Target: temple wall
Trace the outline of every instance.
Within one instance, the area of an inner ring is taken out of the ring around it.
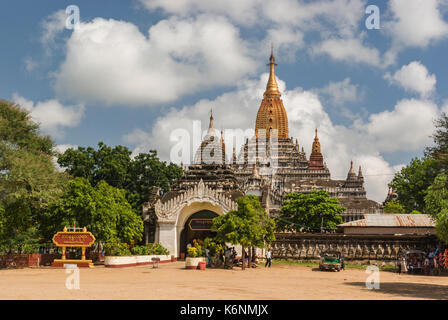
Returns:
[[[378,261],[391,262],[396,260],[400,252],[413,249],[422,250],[428,252],[440,245],[439,242],[435,236],[415,235],[355,235],[333,234],[309,234],[287,233],[277,233],[276,240],[272,245],[272,255],[274,259],[299,260],[319,260],[320,254],[328,250],[338,250],[342,252],[346,260],[366,261]]]

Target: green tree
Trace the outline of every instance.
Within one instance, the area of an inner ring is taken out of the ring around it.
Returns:
[[[341,206],[338,199],[330,196],[327,191],[319,190],[320,191],[313,190],[310,194],[298,193],[292,193],[285,195],[285,200],[281,209],[280,215],[277,219],[277,229],[280,231],[313,232],[320,232],[323,230],[331,231],[336,229],[338,224],[342,224],[342,219],[340,215],[344,212],[345,208]]]
[[[426,212],[432,216],[436,221],[436,232],[439,238],[446,243],[448,243],[448,174],[444,173],[440,173],[436,178],[434,182],[428,189],[427,194],[425,198],[426,204]]]
[[[68,179],[67,175],[58,171],[53,162],[53,141],[47,136],[40,135],[39,125],[33,122],[28,112],[17,105],[8,102],[0,99],[0,204],[2,208],[1,218],[0,242],[6,243],[10,246],[23,240],[21,236],[27,235],[27,242],[39,241],[39,233],[36,228],[40,223],[41,215],[63,192]]]
[[[434,145],[426,148],[426,155],[431,158],[435,159],[439,167],[445,172],[448,167],[448,116],[446,113],[442,113],[441,117],[435,120],[435,125],[436,129],[433,135]]]
[[[136,213],[140,215],[142,208],[142,204],[147,201],[153,186],[157,186],[161,188],[162,193],[169,191],[172,183],[182,175],[182,169],[178,166],[174,164],[168,164],[158,158],[157,152],[152,150],[148,153],[143,153],[139,154],[134,158],[131,157],[131,152],[127,147],[118,145],[112,148],[100,142],[97,150],[91,147],[86,148],[80,147],[66,150],[64,154],[60,154],[58,158],[58,162],[61,167],[65,168],[68,173],[76,177],[80,177],[88,179],[93,186],[101,181],[105,181],[110,185],[114,187],[126,190],[126,197]]]
[[[384,212],[387,213],[405,213],[405,210],[398,200],[394,200],[386,203],[384,207]]]
[[[85,227],[94,234],[98,242],[107,243],[105,242],[119,240],[120,242],[132,245],[141,239],[143,231],[143,223],[140,216],[134,212],[125,197],[125,191],[108,185],[105,181],[100,181],[94,188],[86,178],[76,178],[68,183],[67,190],[58,201],[53,204],[45,216],[45,234],[48,237],[61,230],[65,226],[73,225],[74,220],[80,226]]]
[[[266,212],[262,207],[257,196],[248,195],[237,199],[238,209],[230,211],[226,214],[213,219],[213,227],[217,232],[216,237],[217,241],[222,242],[235,244],[241,244],[243,253],[242,256],[242,269],[244,270],[245,266],[244,262],[245,258],[245,249],[253,246],[260,247],[264,247],[266,243],[269,243],[275,240],[274,230],[275,228],[275,223],[274,219],[268,217]]]
[[[425,198],[428,188],[433,182],[439,171],[437,163],[434,159],[426,157],[421,159],[416,158],[412,159],[410,164],[402,168],[400,172],[396,173],[389,186],[394,189],[398,196],[398,200],[406,212],[410,212],[416,210],[423,212],[425,211]]]

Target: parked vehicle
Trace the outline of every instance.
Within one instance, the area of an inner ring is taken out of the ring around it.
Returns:
[[[404,253],[404,255],[406,264],[408,272],[408,273],[412,274],[413,273],[423,273],[423,265],[426,255],[427,254],[423,251],[419,250],[409,250]]]
[[[335,270],[339,272],[341,269],[341,252],[337,251],[326,251],[328,252],[324,252],[321,256],[319,267],[320,270]]]

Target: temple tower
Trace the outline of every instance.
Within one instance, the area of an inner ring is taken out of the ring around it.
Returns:
[[[289,139],[288,120],[287,115],[281,98],[281,94],[278,87],[275,75],[275,59],[272,51],[271,53],[269,67],[270,65],[270,73],[264,96],[257,114],[255,133],[257,137],[262,136],[260,130],[265,130],[267,139],[269,138],[272,130],[278,130],[278,139]]]
[[[321,151],[321,146],[318,137],[317,132],[317,128],[315,131],[315,136],[314,141],[312,145],[312,151],[310,156],[310,160],[308,169],[311,170],[323,170],[324,168],[323,157]]]

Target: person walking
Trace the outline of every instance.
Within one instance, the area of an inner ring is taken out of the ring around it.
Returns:
[[[341,270],[345,270],[345,258],[343,254],[341,256]]]
[[[268,264],[270,269],[271,265],[271,252],[269,248],[268,248],[266,252],[266,260],[265,269]]]

